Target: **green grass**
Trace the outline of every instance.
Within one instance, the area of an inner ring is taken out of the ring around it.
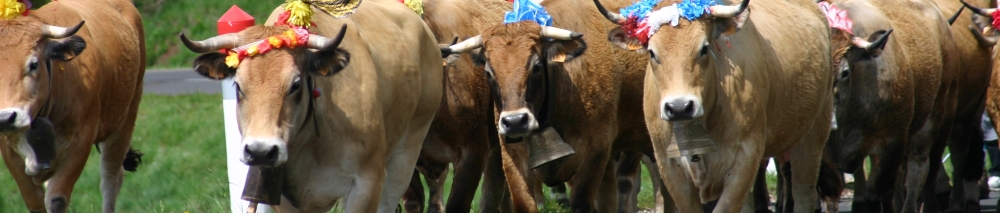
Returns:
[[[228,210],[228,192],[222,112],[220,95],[195,94],[179,96],[145,95],[142,100],[133,138],[133,146],[146,154],[137,172],[127,172],[118,201],[118,212],[223,212]],[[101,212],[101,203],[98,153],[94,148],[84,171],[74,189],[70,207],[71,212]],[[26,208],[14,183],[5,167],[0,170],[0,204],[0,212],[25,212]]]

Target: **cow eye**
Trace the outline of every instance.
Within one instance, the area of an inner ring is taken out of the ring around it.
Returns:
[[[656,63],[659,64],[660,62],[660,60],[656,57],[655,53],[651,50],[649,52],[648,50],[650,57],[650,59]]]
[[[241,89],[240,85],[236,82],[233,83],[233,84],[236,91],[237,99],[237,100],[241,100],[244,96],[244,94],[242,90]]]
[[[706,43],[706,45],[703,45],[701,49],[699,54],[699,58],[703,57],[709,53],[709,47]]]
[[[541,68],[543,68],[541,63],[537,63],[532,66],[532,72],[533,74],[538,73],[544,69]]]
[[[840,64],[840,70],[839,74],[838,79],[841,80],[848,78],[850,75],[850,68],[846,61],[842,61]]]
[[[289,94],[291,94],[297,91],[301,88],[301,84],[302,84],[301,78],[296,77],[293,81],[290,87]]]
[[[33,57],[28,60],[27,68],[26,73],[32,73],[37,70],[39,65],[38,63],[38,59],[34,57]]]

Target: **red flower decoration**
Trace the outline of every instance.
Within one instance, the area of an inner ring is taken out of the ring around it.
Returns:
[[[999,13],[996,11],[995,11],[991,14],[993,19],[992,23],[992,27],[995,29],[1000,30],[1000,13]]]
[[[644,20],[638,20],[638,17],[631,16],[625,20],[621,26],[628,36],[635,38],[643,45],[647,44],[649,37],[649,27]]]

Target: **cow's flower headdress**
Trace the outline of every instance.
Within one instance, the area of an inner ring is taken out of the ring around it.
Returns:
[[[6,20],[10,20],[14,19],[19,16],[27,16],[29,12],[32,5],[29,0],[0,0],[0,19]]]
[[[544,7],[530,0],[514,0],[512,11],[506,11],[504,18],[504,24],[513,23],[523,21],[532,21],[537,23],[542,26],[552,26],[552,17],[546,12]]]
[[[848,13],[846,10],[842,10],[838,8],[834,5],[826,1],[822,1],[818,3],[819,8],[823,11],[828,19],[828,22],[831,28],[835,29],[839,29],[853,35],[853,21],[848,17]]]
[[[647,44],[648,40],[658,29],[661,25],[669,23],[672,26],[677,26],[680,16],[691,21],[692,21],[706,14],[711,14],[711,6],[717,5],[716,0],[688,0],[652,11],[655,6],[663,0],[642,0],[620,10],[620,14],[626,17],[625,22],[620,24],[628,36],[638,39],[641,44]]]
[[[273,36],[248,44],[228,50],[228,55],[225,61],[228,66],[234,68],[238,67],[241,61],[247,57],[253,56],[266,53],[273,49],[285,47],[290,48],[294,48],[307,43],[309,35],[308,27],[314,25],[310,22],[313,15],[310,5],[300,0],[287,0],[285,6],[285,11],[279,17],[276,23],[278,25],[286,25],[292,27],[281,35]]]

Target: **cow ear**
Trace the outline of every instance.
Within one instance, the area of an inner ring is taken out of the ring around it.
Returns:
[[[608,35],[608,39],[613,45],[623,49],[631,51],[635,51],[641,53],[645,52],[647,49],[647,45],[643,44],[636,38],[627,35],[627,34],[623,28],[619,26],[611,30]]]
[[[226,55],[218,52],[213,52],[207,53],[201,55],[194,60],[193,67],[195,71],[203,76],[211,79],[218,80],[229,78],[235,75],[236,69],[228,66],[225,62]]]
[[[301,68],[305,69],[302,71],[307,71],[324,76],[329,76],[337,73],[343,70],[348,64],[350,60],[350,54],[345,50],[339,48],[335,48],[331,50],[324,50],[313,52],[311,51],[307,51],[307,57],[304,57],[305,60],[299,62]]]
[[[67,38],[61,40],[63,41],[51,40],[49,41],[45,51],[47,55],[50,59],[54,59],[64,61],[69,61],[73,59],[83,51],[86,47],[86,42],[80,37],[75,35]]]
[[[713,20],[715,28],[713,32],[713,39],[717,39],[719,37],[733,34],[737,32],[742,28],[745,23],[749,18],[750,12],[750,8],[747,8],[739,14],[734,17],[730,18],[717,18]]]
[[[557,40],[551,41],[546,49],[546,53],[547,59],[549,63],[561,63],[570,61],[576,58],[584,53],[587,48],[585,41],[581,38],[575,38],[577,39],[565,40]]]

